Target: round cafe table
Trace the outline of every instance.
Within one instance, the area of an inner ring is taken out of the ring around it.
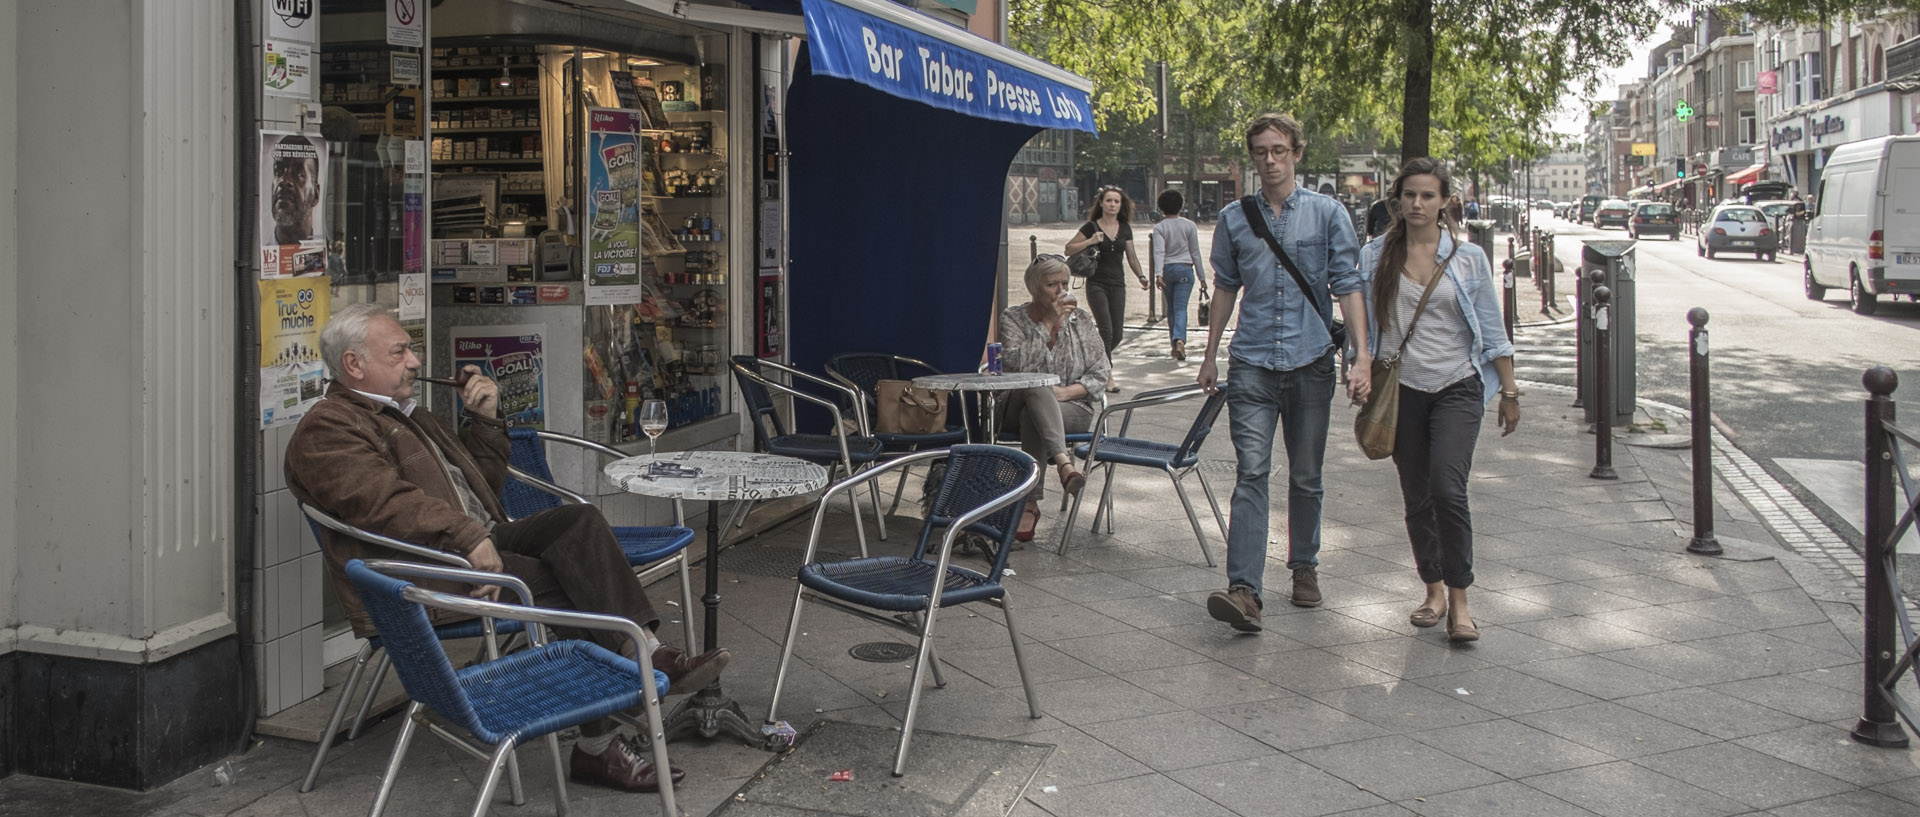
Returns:
[[[997,409],[1000,392],[1060,384],[1060,378],[1055,374],[1036,372],[1008,372],[998,375],[980,373],[938,374],[915,378],[911,384],[917,388],[933,390],[949,390],[980,393],[984,395],[987,408],[987,431],[983,436],[985,442],[992,443],[998,436]],[[968,442],[975,442],[969,427]]]
[[[720,602],[719,587],[720,503],[727,500],[744,501],[775,498],[814,492],[827,486],[828,474],[823,467],[797,459],[768,454],[721,451],[685,451],[629,457],[607,463],[602,471],[607,479],[629,493],[681,500],[708,500],[706,586],[702,601],[706,612],[703,652],[717,648],[717,613]],[[726,731],[752,744],[775,748],[786,744],[765,734],[745,718],[737,703],[723,692],[719,679],[677,705],[666,720],[665,733],[668,740],[696,732],[707,739]]]

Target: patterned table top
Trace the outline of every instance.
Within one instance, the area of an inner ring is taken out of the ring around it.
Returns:
[[[629,493],[658,497],[694,500],[756,500],[808,493],[825,487],[828,481],[827,471],[823,467],[789,457],[748,452],[708,451],[685,451],[629,457],[608,463],[602,470],[606,478]],[[680,472],[676,474],[666,466],[677,466]]]
[[[1031,372],[1007,372],[1001,375],[973,373],[929,375],[916,378],[911,383],[916,388],[967,391],[997,391],[1056,385],[1060,383],[1059,377],[1051,373]]]

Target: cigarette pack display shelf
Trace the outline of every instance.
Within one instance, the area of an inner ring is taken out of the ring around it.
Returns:
[[[452,103],[468,103],[514,101],[538,101],[540,98],[539,94],[521,94],[519,95],[483,95],[461,96],[446,96],[436,95],[431,99],[435,104]]]

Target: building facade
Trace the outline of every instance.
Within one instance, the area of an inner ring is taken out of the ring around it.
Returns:
[[[1920,133],[1915,97],[1920,85],[1920,45],[1913,44],[1920,31],[1920,16],[1907,12],[1890,12],[1866,19],[1839,19],[1826,29],[1815,26],[1760,26],[1755,31],[1757,60],[1756,99],[1759,145],[1757,162],[1764,165],[1762,177],[1788,181],[1802,197],[1817,195],[1825,160],[1838,145],[1882,136]]]

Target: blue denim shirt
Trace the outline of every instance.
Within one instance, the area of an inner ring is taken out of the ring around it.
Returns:
[[[1306,297],[1312,297],[1326,314],[1333,315],[1332,297],[1358,292],[1363,285],[1356,265],[1358,245],[1351,219],[1344,206],[1331,197],[1296,187],[1276,215],[1263,196],[1257,196],[1266,223],[1310,285],[1311,292],[1303,294],[1264,240],[1253,233],[1238,202],[1221,209],[1210,256],[1217,288],[1239,292],[1239,323],[1229,351],[1232,361],[1287,372],[1318,361],[1333,349],[1326,321]]]
[[[1458,252],[1446,268],[1446,274],[1453,284],[1458,305],[1472,333],[1471,357],[1483,381],[1483,403],[1493,399],[1502,385],[1491,361],[1515,355],[1515,348],[1506,336],[1502,311],[1490,261],[1480,246],[1472,243],[1460,243]],[[1365,283],[1363,290],[1369,316],[1374,316],[1373,285],[1384,244],[1383,236],[1368,242],[1361,251],[1359,273]],[[1445,260],[1458,240],[1450,234],[1443,232],[1435,257],[1436,265]],[[1379,332],[1369,332],[1370,353],[1378,359]]]

